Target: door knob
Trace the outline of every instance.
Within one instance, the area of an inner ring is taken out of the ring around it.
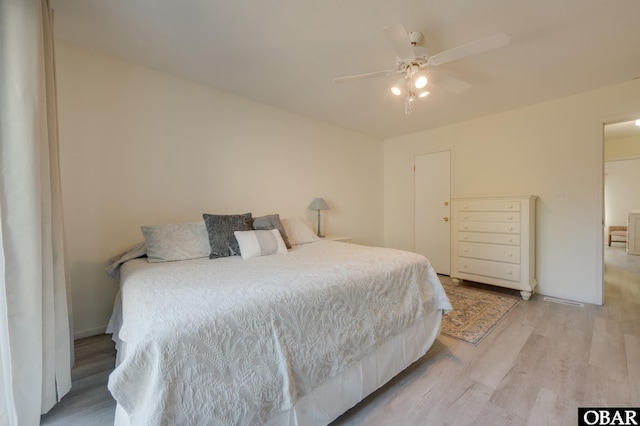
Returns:
[[[448,222],[449,220],[449,218],[447,217],[445,217],[443,218],[444,222]]]

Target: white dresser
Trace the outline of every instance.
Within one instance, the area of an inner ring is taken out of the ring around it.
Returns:
[[[537,284],[535,276],[535,226],[536,196],[523,196],[521,197],[483,197],[453,198],[451,208],[452,221],[451,232],[451,277],[455,283],[459,283],[462,279],[520,290],[523,299],[528,301]]]
[[[640,255],[640,210],[629,211],[627,215],[628,219],[627,228],[627,253],[631,255]]]

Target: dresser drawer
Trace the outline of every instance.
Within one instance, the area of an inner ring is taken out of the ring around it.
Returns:
[[[459,222],[458,229],[459,231],[474,232],[505,233],[520,234],[520,223],[489,222],[468,222]]]
[[[494,222],[520,222],[520,212],[482,212],[462,211],[458,213],[460,221],[471,221]]]
[[[518,265],[484,260],[464,258],[458,258],[458,271],[465,274],[471,274],[495,278],[516,282],[520,281],[520,266]]]
[[[487,233],[481,232],[458,232],[458,241],[474,242],[496,244],[514,245],[519,246],[521,242],[521,236],[516,234]]]
[[[460,211],[520,211],[520,201],[509,200],[476,199],[478,200],[461,200],[458,207]]]
[[[458,247],[458,255],[462,257],[467,257],[502,262],[520,264],[520,247],[477,243],[471,243],[461,242]]]

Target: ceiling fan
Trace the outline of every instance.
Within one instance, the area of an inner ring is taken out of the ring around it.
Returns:
[[[414,102],[416,97],[423,97],[428,96],[427,81],[430,81],[454,93],[461,93],[471,88],[470,84],[441,72],[434,72],[432,68],[450,62],[470,56],[505,46],[510,43],[510,37],[504,33],[500,33],[465,44],[430,56],[429,51],[424,47],[419,45],[423,39],[422,33],[416,31],[408,33],[403,24],[393,24],[382,29],[384,35],[395,51],[397,55],[395,68],[373,72],[336,78],[334,81],[338,83],[397,74],[401,74],[401,79],[391,88],[392,94],[399,96],[405,93],[405,114],[410,114],[413,110]]]

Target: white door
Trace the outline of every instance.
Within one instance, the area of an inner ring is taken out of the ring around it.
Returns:
[[[423,255],[428,258],[438,274],[450,275],[450,150],[431,154],[416,156],[415,161],[414,187],[415,193],[415,252]]]

